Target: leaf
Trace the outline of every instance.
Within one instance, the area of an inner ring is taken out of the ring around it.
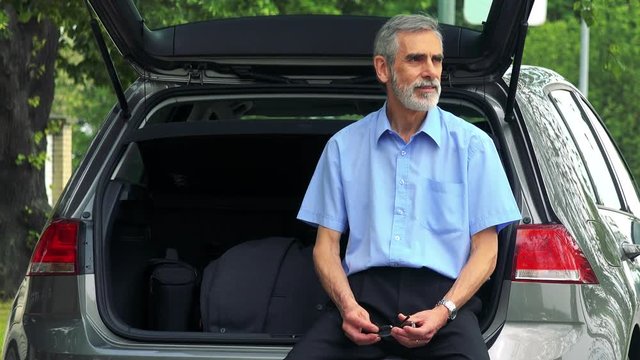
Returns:
[[[21,23],[25,23],[29,22],[34,14],[30,11],[30,10],[22,8],[21,11],[18,12],[18,21]]]
[[[37,108],[40,104],[40,97],[36,95],[27,99],[27,101],[30,107],[35,108]]]
[[[22,165],[25,161],[27,159],[26,155],[22,154],[18,154],[15,161],[16,165]]]
[[[40,38],[37,36],[33,36],[32,39],[32,50],[31,54],[35,57],[39,51],[43,49],[46,43],[46,38]]]
[[[8,26],[9,26],[9,17],[5,10],[1,10],[3,11],[0,11],[0,40],[7,39],[10,37],[11,33]]]
[[[44,133],[41,131],[36,131],[33,138],[35,144],[40,144],[44,137]]]

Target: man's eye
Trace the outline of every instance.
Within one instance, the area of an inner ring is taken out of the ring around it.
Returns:
[[[443,61],[443,57],[441,56],[436,56],[432,58],[432,61],[435,63],[441,63]]]

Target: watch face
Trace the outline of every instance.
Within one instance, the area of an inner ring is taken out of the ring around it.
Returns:
[[[457,315],[457,309],[455,305],[451,300],[446,300],[444,299],[440,301],[440,305],[441,304],[446,307],[449,313],[449,317],[448,315],[449,320],[454,320]]]
[[[453,309],[453,310],[450,309],[449,319],[452,320],[454,320],[456,318],[457,314],[457,309]]]

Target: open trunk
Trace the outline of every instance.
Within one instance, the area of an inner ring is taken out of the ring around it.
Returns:
[[[112,329],[124,336],[153,340],[261,343],[290,343],[303,334],[325,307],[327,300],[312,269],[311,250],[315,237],[315,229],[297,220],[296,214],[325,143],[337,131],[383,105],[384,97],[377,89],[369,94],[358,88],[358,94],[324,94],[319,91],[237,96],[195,95],[157,101],[136,131],[129,133],[103,193],[104,222],[107,226],[102,249],[105,261],[105,297],[112,319],[105,319]],[[497,272],[481,291],[485,309],[479,321],[485,332],[494,330],[505,319],[496,319],[509,240],[501,238],[501,258]],[[464,96],[453,92],[441,102],[441,107],[460,115],[492,135],[493,110],[468,94]]]

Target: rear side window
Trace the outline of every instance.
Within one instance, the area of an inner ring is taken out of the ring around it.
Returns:
[[[563,90],[556,90],[550,94],[570,130],[574,139],[581,153],[583,161],[587,166],[590,176],[591,181],[597,193],[597,203],[613,209],[621,209],[621,204],[612,175],[610,171],[603,153],[592,128],[590,127],[588,117],[581,110],[575,99],[569,91]]]
[[[609,157],[612,166],[618,179],[622,191],[629,211],[637,217],[640,217],[640,201],[638,197],[637,187],[629,172],[628,168],[622,156],[618,150],[610,136],[591,109],[583,99],[578,99],[583,108],[584,112],[588,117],[600,140],[603,145],[605,150]]]

